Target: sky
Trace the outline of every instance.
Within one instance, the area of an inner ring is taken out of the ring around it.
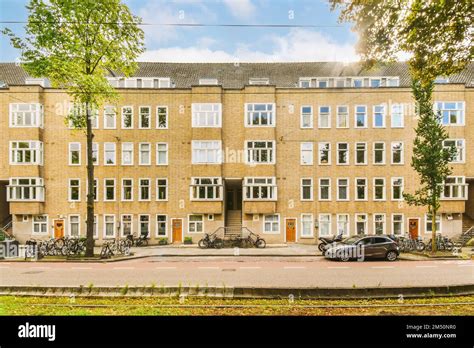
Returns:
[[[354,47],[358,37],[350,29],[350,24],[338,24],[338,13],[330,11],[330,5],[325,0],[121,0],[126,3],[134,14],[140,16],[147,25],[141,26],[145,33],[146,52],[139,57],[138,61],[195,62],[264,62],[287,61],[340,61],[349,62],[358,60]],[[21,37],[24,24],[5,24],[6,21],[26,21],[29,13],[25,7],[29,0],[0,0],[0,28],[7,26]],[[265,27],[225,27],[219,26],[197,27],[181,27],[159,26],[164,23],[187,23],[212,25],[231,24],[259,25],[263,24],[294,25],[308,25],[312,27],[273,28]],[[17,60],[19,56],[18,51],[11,47],[8,39],[0,33],[0,61],[9,62]]]

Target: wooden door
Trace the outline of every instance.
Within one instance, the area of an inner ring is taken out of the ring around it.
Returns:
[[[180,219],[173,219],[172,227],[173,243],[182,243],[182,220]]]
[[[296,238],[296,219],[286,219],[286,242],[295,242]]]
[[[417,219],[409,219],[409,234],[411,239],[418,239],[419,235],[419,220]]]
[[[64,237],[64,220],[55,220],[54,223],[54,238],[60,238]]]

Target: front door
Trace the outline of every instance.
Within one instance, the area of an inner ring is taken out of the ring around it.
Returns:
[[[173,243],[181,243],[182,241],[182,220],[180,219],[173,219],[172,228],[172,233]]]
[[[226,200],[227,210],[234,210],[234,191],[232,190],[228,190],[226,194]]]
[[[286,242],[295,242],[296,238],[296,219],[286,219]]]
[[[54,220],[54,238],[56,238],[56,239],[64,237],[64,220]]]
[[[419,223],[418,219],[409,219],[409,230],[410,238],[413,239],[418,239],[419,233]]]

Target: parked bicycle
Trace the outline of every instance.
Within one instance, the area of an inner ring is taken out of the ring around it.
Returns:
[[[452,240],[447,237],[446,237],[439,234],[436,237],[436,242],[435,240],[436,246],[436,250],[443,251],[452,251],[455,245],[455,244]],[[426,244],[428,249],[431,249],[432,241],[430,238]]]
[[[392,239],[398,244],[400,252],[421,251],[425,250],[425,244],[422,240],[418,239],[414,239],[408,238],[401,236],[397,236]]]
[[[220,249],[224,246],[224,242],[222,239],[218,237],[216,233],[208,234],[207,232],[205,235],[198,243],[199,248],[203,249],[212,248]]]
[[[132,234],[128,234],[126,237],[126,239],[130,241],[132,246],[134,245],[138,247],[143,246],[148,246],[148,233],[141,233],[139,237],[137,238],[135,238]]]
[[[265,240],[258,235],[250,231],[247,237],[242,239],[242,243],[244,247],[248,247],[265,248],[266,244]]]

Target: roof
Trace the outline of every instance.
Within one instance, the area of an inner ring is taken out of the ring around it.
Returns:
[[[134,77],[170,77],[176,88],[188,88],[199,83],[199,78],[217,78],[219,83],[225,88],[241,88],[248,83],[250,78],[269,78],[270,84],[279,87],[296,87],[300,77],[333,77],[356,76],[399,76],[401,87],[410,87],[410,79],[408,65],[403,62],[390,63],[367,71],[362,70],[360,63],[347,64],[339,62],[296,62],[274,63],[175,63],[153,62],[140,62]],[[0,81],[4,81],[9,85],[21,85],[25,84],[26,73],[21,67],[14,63],[0,63]],[[449,83],[459,83],[474,86],[474,63],[472,63],[463,71],[449,77]]]

